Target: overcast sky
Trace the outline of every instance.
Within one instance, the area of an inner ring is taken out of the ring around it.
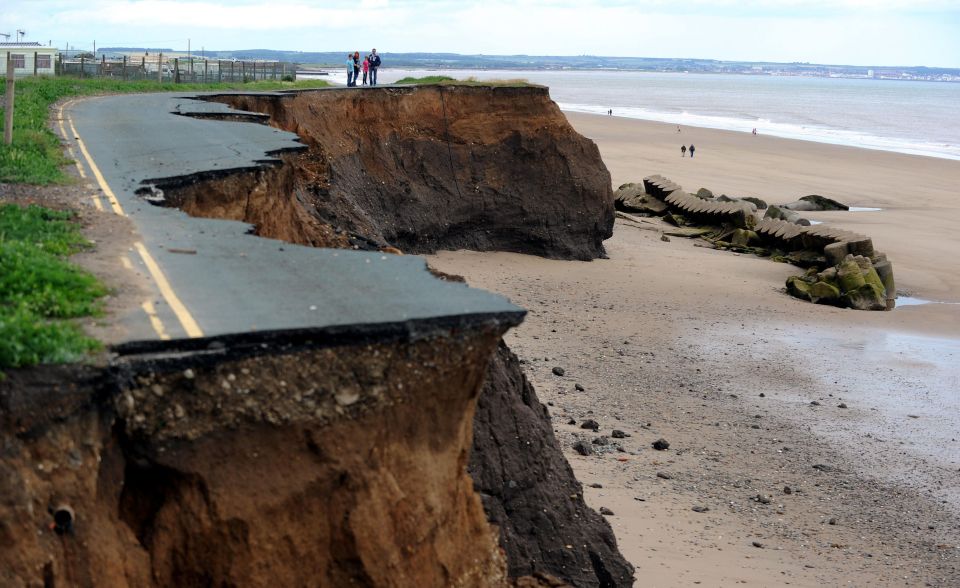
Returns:
[[[649,57],[684,57],[755,61],[806,62],[865,65],[918,65],[960,67],[960,0],[522,0],[510,2],[499,0],[366,0],[342,1],[276,0],[269,2],[239,0],[0,0],[0,32],[15,35],[18,28],[26,31],[26,40],[85,49],[112,46],[168,47],[177,50],[208,48],[221,50],[261,48],[310,51],[379,50],[386,53],[411,51],[499,54],[566,55],[615,55]]]

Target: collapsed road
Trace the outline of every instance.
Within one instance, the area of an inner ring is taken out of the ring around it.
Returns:
[[[263,124],[266,115],[177,94],[100,97],[67,104],[59,117],[68,145],[82,155],[79,172],[97,182],[94,205],[132,220],[137,240],[120,262],[149,276],[152,302],[122,316],[109,367],[73,366],[15,372],[0,385],[0,413],[5,452],[0,463],[0,539],[0,583],[7,585],[275,585],[431,585],[500,586],[519,581],[551,583],[555,578],[581,586],[632,585],[632,570],[619,553],[609,525],[583,503],[582,490],[560,452],[545,412],[500,336],[523,319],[524,311],[501,297],[431,275],[422,259],[370,250],[322,249],[256,236],[252,224],[150,204],[164,197],[161,178],[192,178],[192,197],[203,193],[203,182],[280,167],[283,156],[308,150],[298,135]],[[537,220],[551,226],[543,242],[571,251],[603,253],[596,239],[610,228],[591,218],[581,244],[558,240],[556,219]],[[594,199],[597,219],[613,216],[609,181],[599,190],[578,182],[578,194]],[[483,504],[466,470],[471,450],[483,458],[471,463],[472,478],[482,480]],[[587,174],[609,180],[597,155]],[[473,419],[481,389],[488,402],[480,420]],[[483,102],[486,89],[478,88],[465,100]],[[541,102],[546,90],[527,92]]]

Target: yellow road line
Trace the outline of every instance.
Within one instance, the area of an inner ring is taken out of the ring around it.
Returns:
[[[126,216],[115,195],[109,186],[87,150],[84,143],[77,132],[72,122],[72,120],[68,119],[69,125],[74,137],[92,172],[98,183],[109,201],[114,212],[121,216]]]
[[[91,194],[90,197],[95,207],[98,211],[103,211],[104,209],[100,200],[96,194]]]
[[[134,268],[132,263],[128,257],[124,255],[125,256],[120,256],[120,260],[122,265],[127,269],[129,270],[133,270]]]
[[[179,299],[156,262],[147,250],[142,242],[135,242],[135,246],[164,298],[180,322],[189,337],[202,337],[203,333],[190,313]]]
[[[156,310],[152,302],[148,300],[141,305],[143,310],[147,315],[153,328],[161,340],[169,340],[171,337],[166,332],[163,324],[156,312]]]
[[[63,123],[65,117],[64,112],[65,107],[73,102],[72,100],[62,104],[59,108],[58,124],[62,138],[66,141],[70,140],[69,139]],[[86,174],[81,164],[77,159],[72,146],[67,145],[67,150],[70,157],[73,161],[81,177],[82,178],[86,179]]]
[[[154,280],[161,294],[181,324],[188,337],[202,337],[203,333],[190,313],[173,290],[159,266],[147,250],[142,242],[135,242],[135,246]],[[116,214],[126,216],[115,195],[109,186],[83,143],[72,121],[68,116],[67,121],[75,139],[89,167]],[[153,325],[153,316],[150,321]]]

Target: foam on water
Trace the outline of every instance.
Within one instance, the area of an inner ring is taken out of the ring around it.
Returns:
[[[614,110],[615,116],[681,125],[751,133],[754,128],[761,134],[779,137],[917,155],[960,160],[960,146],[911,140],[882,137],[859,131],[835,129],[814,125],[802,125],[773,122],[769,120],[706,115],[683,112],[677,113],[634,107],[620,107]],[[575,103],[559,103],[560,108],[565,111],[607,115],[608,107]]]

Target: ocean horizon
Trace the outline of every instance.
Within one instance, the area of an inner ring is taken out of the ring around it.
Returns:
[[[407,76],[447,75],[459,79],[471,77],[479,80],[522,79],[549,87],[552,99],[565,111],[606,115],[611,109],[619,117],[749,133],[756,129],[759,134],[800,140],[956,160],[960,160],[960,120],[955,115],[956,105],[960,103],[960,84],[939,82],[699,73],[695,74],[600,70],[444,70],[396,69],[385,66],[379,73],[380,84],[390,83]],[[333,71],[333,82],[345,83],[345,73]]]

